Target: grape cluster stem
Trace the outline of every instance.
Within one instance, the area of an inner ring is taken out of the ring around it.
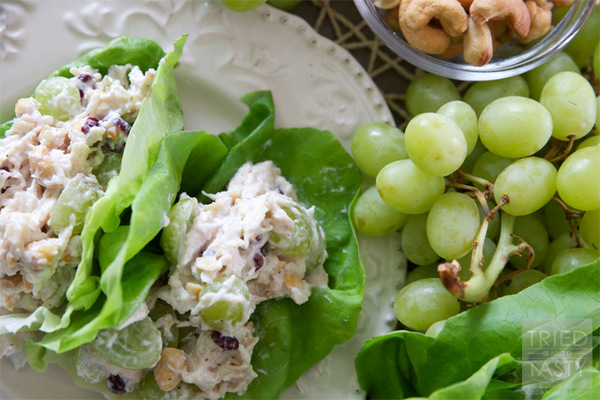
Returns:
[[[564,144],[566,142],[555,140],[551,142],[551,146],[548,152],[544,157],[544,158],[552,163],[555,163],[564,160],[570,153],[573,147],[574,142],[576,138],[575,135],[568,135],[569,141],[565,147]]]
[[[508,196],[503,196],[497,206],[488,212],[484,193],[475,188],[474,194],[485,203],[486,216],[483,220],[473,244],[473,251],[469,267],[471,275],[470,279],[462,282],[458,274],[462,267],[457,260],[447,263],[443,263],[438,266],[438,271],[442,282],[448,291],[464,302],[479,303],[487,301],[490,291],[493,287],[497,288],[500,283],[529,268],[534,258],[534,252],[532,247],[521,239],[519,244],[514,244],[514,237],[513,230],[516,217],[505,212],[500,212],[501,207],[509,203]],[[487,269],[483,272],[483,245],[490,222],[498,212],[501,217],[501,229],[496,250]],[[524,252],[528,254],[528,261],[526,266],[522,269],[498,279],[510,257],[515,254],[520,254]]]

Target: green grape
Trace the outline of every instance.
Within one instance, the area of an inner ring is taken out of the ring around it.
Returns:
[[[558,174],[556,178],[556,185],[558,193],[563,201],[568,205],[573,208],[584,211],[590,211],[600,208],[600,146],[593,146],[577,150],[568,157],[559,168]]]
[[[377,176],[376,181],[376,186],[379,193],[384,202],[397,211],[407,214],[421,214],[429,211],[436,199],[444,193],[445,185],[444,178],[440,176],[433,176],[417,168],[411,160],[399,160],[386,165]]]
[[[593,61],[592,65],[593,71],[596,76],[596,77],[600,77],[600,41],[599,41],[596,46],[593,57]]]
[[[268,4],[285,11],[290,10],[296,6],[302,0],[268,0],[267,2]]]
[[[551,238],[555,238],[565,233],[569,233],[571,229],[568,220],[564,211],[560,205],[555,201],[549,201],[542,209],[543,220],[549,235]]]
[[[521,272],[515,276],[511,279],[509,284],[500,291],[501,296],[509,295],[518,293],[523,290],[534,284],[538,283],[544,279],[548,276],[542,272],[534,269],[528,269]]]
[[[591,135],[593,136],[587,135],[590,136],[586,138],[580,142],[577,146],[576,150],[583,149],[581,148],[595,146],[600,146],[600,136],[598,135]]]
[[[427,214],[419,214],[417,215],[410,215],[402,231],[401,246],[403,252],[409,261],[420,266],[424,266],[436,262],[440,257],[431,247],[427,238],[426,226],[427,220]]]
[[[467,154],[467,145],[465,137],[459,126],[450,119],[440,114],[428,112],[419,114],[408,123],[405,132],[405,142],[409,157],[418,168],[425,172],[435,176],[444,176],[449,175],[458,169],[463,163]]]
[[[359,196],[352,211],[352,218],[354,225],[359,232],[369,235],[377,236],[386,235],[399,230],[403,227],[407,219],[407,215],[394,210],[384,203],[379,194],[375,186],[371,186]]]
[[[557,256],[563,252],[575,246],[569,232],[565,232],[554,239],[549,243],[548,249],[546,257],[544,261],[544,272],[549,275],[552,271],[551,270],[552,265]]]
[[[461,266],[461,269],[458,274],[459,278],[463,281],[469,280],[471,276],[470,267],[473,250],[472,249],[466,254],[457,260]],[[483,263],[480,268],[484,271],[486,270],[496,250],[496,246],[492,239],[486,237],[484,241],[483,256]]]
[[[256,8],[268,0],[222,0],[224,5],[230,9],[234,11],[240,12],[244,12],[252,10]]]
[[[475,162],[472,169],[473,175],[484,179],[492,183],[494,183],[498,175],[507,167],[515,161],[515,160],[499,156],[494,153],[487,151],[480,156]],[[477,187],[481,189],[481,185],[476,184]]]
[[[359,127],[354,133],[351,146],[354,159],[363,172],[372,177],[376,177],[379,171],[390,162],[402,159],[407,159],[408,157],[404,141],[405,135],[401,130],[388,124],[376,122],[366,124]]]
[[[412,80],[409,84],[406,91],[406,97],[405,102],[407,110],[411,116],[415,116],[421,113],[428,112],[435,112],[443,105],[454,100],[460,100],[460,94],[452,82],[447,78],[431,74],[424,74]]]
[[[34,97],[41,105],[40,112],[46,115],[50,115],[59,120],[66,121],[79,113],[82,109],[80,105],[80,94],[76,83],[72,80],[58,76],[46,79],[39,84],[35,90]]]
[[[512,215],[519,216],[530,214],[542,208],[554,195],[556,191],[556,183],[557,171],[553,164],[543,158],[533,157],[519,159],[502,171],[495,181],[495,187],[494,194],[496,202],[500,203],[503,196],[507,196],[510,202],[503,206],[502,210]]]
[[[198,302],[201,317],[206,324],[213,329],[218,330],[232,331],[237,325],[246,323],[250,314],[250,293],[246,284],[237,277],[232,275],[228,278],[217,278],[211,283],[207,283],[200,292]]]
[[[419,331],[425,331],[433,324],[439,321],[445,320],[459,313],[460,309],[459,301],[445,288],[439,278],[429,278],[416,281],[402,288],[399,292],[394,303],[394,309],[396,316],[401,323],[411,329]]]
[[[596,99],[596,113],[595,130],[591,132],[595,133],[595,135],[600,135],[600,96],[597,96]]]
[[[108,362],[119,367],[131,370],[138,370],[148,368],[156,364],[160,357],[162,349],[162,340],[160,332],[149,317],[145,318],[129,325],[120,330],[113,328],[106,329],[99,331],[97,336],[92,343],[93,349]]]
[[[459,100],[455,100],[447,103],[438,109],[437,113],[446,116],[456,123],[461,129],[465,137],[467,144],[467,156],[472,153],[478,141],[479,136],[478,119],[477,115],[471,106],[465,102]]]
[[[564,49],[575,61],[581,68],[590,66],[592,62],[593,53],[599,40],[600,24],[600,6],[595,6],[591,14],[586,21],[583,26]],[[569,9],[569,7],[561,7],[556,9],[554,16],[554,23],[557,24],[560,19],[564,16]]]
[[[153,308],[149,311],[149,316],[155,324],[159,320],[164,321],[168,323],[161,323],[156,325],[160,332],[162,337],[163,347],[171,347],[176,348],[179,340],[179,330],[176,324],[169,325],[168,322],[173,322],[177,321],[175,312],[172,308],[161,300],[157,300]]]
[[[541,220],[534,214],[528,214],[530,215],[520,216],[515,219],[513,231],[517,243],[519,243],[519,238],[528,243],[533,249],[535,256],[529,268],[535,268],[541,265],[545,260],[548,250],[550,239],[545,227]],[[526,253],[519,255],[514,255],[510,257],[509,261],[515,269],[524,268],[527,263],[528,255]]]
[[[580,69],[572,58],[566,52],[560,52],[540,66],[526,73],[525,76],[530,89],[530,97],[539,101],[542,90],[547,81],[558,72],[569,71],[580,73]]]
[[[90,208],[103,193],[95,177],[78,173],[74,178],[69,181],[59,196],[51,213],[49,224],[50,228],[57,234],[69,226],[73,226],[73,230],[72,234],[77,234],[81,233],[87,212]]]
[[[123,153],[118,153],[108,152],[104,154],[102,162],[98,165],[93,168],[92,172],[96,177],[101,187],[106,188],[109,181],[113,178],[119,174]]]
[[[598,252],[595,250],[587,248],[571,248],[560,253],[554,260],[551,267],[551,274],[554,275],[567,273],[573,270],[591,263],[598,258]]]
[[[488,150],[500,156],[507,158],[519,158],[532,155],[544,147],[552,135],[553,129],[552,114],[538,102],[532,99],[518,96],[510,96],[495,100],[488,105],[482,112],[479,119],[479,129],[480,139]]]
[[[470,105],[474,109],[479,117],[486,106],[493,101],[504,97],[513,96],[528,97],[530,93],[528,85],[525,79],[521,76],[516,76],[497,80],[485,81],[479,81],[472,84],[465,93],[463,100]]]
[[[437,263],[433,263],[435,264],[420,265],[415,268],[408,273],[405,281],[404,285],[407,285],[415,281],[428,278],[439,278],[438,265]]]
[[[169,213],[169,224],[163,229],[160,240],[160,243],[165,255],[170,262],[176,264],[178,261],[178,253],[182,243],[184,236],[192,222],[197,203],[196,199],[188,198],[183,198],[176,202],[172,207]]]
[[[434,338],[438,336],[441,331],[445,326],[446,322],[446,320],[442,320],[434,323],[426,330],[425,335],[427,336],[434,337]]]
[[[482,154],[488,151],[482,143],[481,140],[478,140],[473,151],[467,156],[460,169],[462,171],[467,173],[471,172],[475,162]]]
[[[275,231],[271,231],[269,242],[272,248],[280,249],[285,254],[292,257],[306,257],[306,271],[309,272],[323,263],[326,257],[326,242],[323,231],[314,218],[310,217],[304,207],[297,205],[290,208],[284,208],[284,210],[293,221],[294,225],[294,230],[290,238],[283,242],[280,237]]]
[[[428,215],[426,227],[427,227],[427,237],[431,246],[440,257],[450,260],[456,259],[461,257],[471,249],[480,226],[480,222],[478,210],[474,200],[469,197],[468,195],[456,192],[448,192],[438,198],[432,207]]]
[[[593,88],[590,83],[581,74],[569,71],[558,73],[548,80],[542,91],[540,98],[540,103],[551,113],[553,124],[553,129],[552,136],[560,140],[569,140],[569,136],[573,136],[577,139],[582,137],[589,133],[593,126],[596,120],[597,109],[596,96]]]
[[[582,238],[588,246],[597,251],[600,249],[600,208],[595,210],[587,211],[583,216],[580,221],[579,226],[579,232]]]

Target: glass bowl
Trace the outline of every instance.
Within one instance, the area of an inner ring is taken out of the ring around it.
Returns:
[[[559,23],[555,26],[541,39],[529,46],[513,46],[509,43],[504,44],[494,54],[490,62],[483,66],[475,66],[465,63],[462,56],[451,59],[443,59],[422,52],[411,47],[404,39],[401,32],[393,29],[385,21],[385,10],[376,8],[371,0],[354,0],[356,7],[371,30],[382,40],[384,44],[400,57],[413,65],[431,73],[453,79],[465,81],[479,81],[500,79],[521,74],[538,66],[563,49],[576,34],[590,15],[598,0],[587,0],[575,1]]]

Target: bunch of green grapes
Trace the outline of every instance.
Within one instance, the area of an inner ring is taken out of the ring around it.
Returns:
[[[561,52],[543,65],[523,75],[500,80],[472,83],[461,98],[453,81],[427,73],[411,82],[407,90],[406,107],[412,118],[403,130],[383,123],[370,123],[360,127],[353,136],[352,151],[354,158],[367,177],[366,189],[357,201],[351,215],[357,231],[369,235],[384,235],[402,231],[402,249],[410,264],[405,287],[399,291],[394,307],[399,323],[410,329],[426,331],[433,325],[439,330],[445,320],[471,305],[516,293],[552,274],[564,273],[594,261],[599,255],[600,199],[600,99],[591,82],[597,82],[597,65],[582,70],[568,53]]]

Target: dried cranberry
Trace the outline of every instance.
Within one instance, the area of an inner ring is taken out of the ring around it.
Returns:
[[[259,253],[255,253],[253,257],[253,262],[254,260],[255,267],[257,270],[261,268],[264,264],[264,257],[263,255]]]
[[[94,88],[96,83],[93,79],[91,75],[87,74],[81,74],[77,76],[78,83],[78,87],[81,100],[83,101],[85,94],[86,91]]]
[[[131,129],[131,127],[126,121],[121,118],[115,118],[113,121],[114,125],[119,129],[126,135],[128,135]]]
[[[77,79],[84,83],[85,83],[89,82],[92,78],[93,77],[89,74],[85,74],[85,73],[77,76]]]
[[[220,331],[213,330],[211,336],[213,341],[220,347],[225,350],[236,350],[239,348],[239,344],[238,340],[234,337],[227,336],[223,335]]]
[[[89,133],[89,132],[92,127],[99,126],[99,120],[93,117],[88,117],[83,125],[81,131],[85,134]]]
[[[110,375],[106,380],[106,384],[109,390],[113,393],[118,394],[122,394],[126,393],[126,384],[124,380],[118,375]]]

